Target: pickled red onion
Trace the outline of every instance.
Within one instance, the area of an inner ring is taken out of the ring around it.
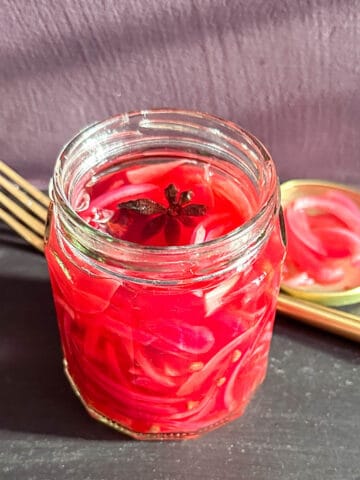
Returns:
[[[360,268],[357,275],[356,270],[360,256],[360,208],[354,201],[339,191],[331,191],[319,196],[311,195],[298,198],[284,208],[285,221],[288,235],[288,250],[283,283],[294,288],[311,288],[322,286],[328,290],[332,284],[335,290],[340,288],[343,290],[360,286]]]
[[[308,248],[318,254],[326,256],[326,251],[323,244],[317,236],[311,230],[310,226],[308,222],[308,216],[303,208],[298,208],[298,204],[295,202],[293,205],[288,207],[286,216],[287,226],[287,231],[292,235],[303,242]]]
[[[299,209],[312,209],[319,212],[329,213],[335,216],[345,224],[349,229],[354,231],[360,235],[360,209],[354,202],[352,208],[343,202],[340,203],[338,199],[329,198],[324,195],[322,196],[318,196],[307,196],[301,197],[294,201],[293,204],[294,208]]]

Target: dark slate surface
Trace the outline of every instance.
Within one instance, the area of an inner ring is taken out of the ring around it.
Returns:
[[[62,372],[58,334],[51,300],[45,261],[40,255],[16,241],[12,235],[0,229],[0,290],[1,294],[0,349],[0,480],[74,480],[150,479],[155,480],[202,479],[251,480],[360,480],[359,434],[360,430],[359,393],[360,353],[357,345],[284,318],[278,318],[272,346],[269,372],[266,380],[242,418],[198,440],[166,443],[138,442],[127,438],[95,422],[87,415],[69,387]]]

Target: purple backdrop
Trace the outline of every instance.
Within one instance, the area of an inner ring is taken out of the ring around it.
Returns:
[[[166,106],[203,110],[235,121],[254,133],[268,146],[275,159],[282,180],[292,177],[320,177],[360,184],[360,8],[357,0],[78,0],[2,0],[0,6],[0,157],[36,183],[46,185],[59,149],[74,133],[87,124],[119,112],[137,109]]]

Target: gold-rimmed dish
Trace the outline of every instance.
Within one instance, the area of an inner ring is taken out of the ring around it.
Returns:
[[[320,196],[330,191],[337,191],[349,198],[360,207],[360,190],[338,183],[319,180],[309,180],[291,180],[286,182],[281,185],[282,204],[284,208],[293,201],[306,196]],[[360,302],[360,285],[352,288],[337,291],[336,289],[332,290],[328,288],[324,289],[319,284],[309,287],[296,287],[288,285],[284,280],[281,286],[281,290],[292,296],[308,301],[317,303],[328,306],[342,306],[355,304]]]

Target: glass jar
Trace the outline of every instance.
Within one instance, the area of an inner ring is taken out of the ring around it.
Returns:
[[[52,203],[45,242],[45,249],[63,348],[65,372],[74,390],[90,414],[96,419],[137,439],[182,439],[196,437],[241,415],[254,392],[265,376],[285,247],[279,220],[279,188],[274,164],[268,153],[258,140],[234,124],[212,116],[195,112],[164,109],[138,112],[116,116],[91,126],[81,132],[65,146],[57,161],[50,189]],[[89,207],[85,189],[115,172],[146,166],[154,172],[169,171],[175,176],[179,161],[186,168],[200,168],[209,182],[219,179],[223,194],[233,198],[234,202],[252,202],[251,217],[225,234],[193,244],[176,246],[146,246],[116,238],[92,227],[79,213]]]

